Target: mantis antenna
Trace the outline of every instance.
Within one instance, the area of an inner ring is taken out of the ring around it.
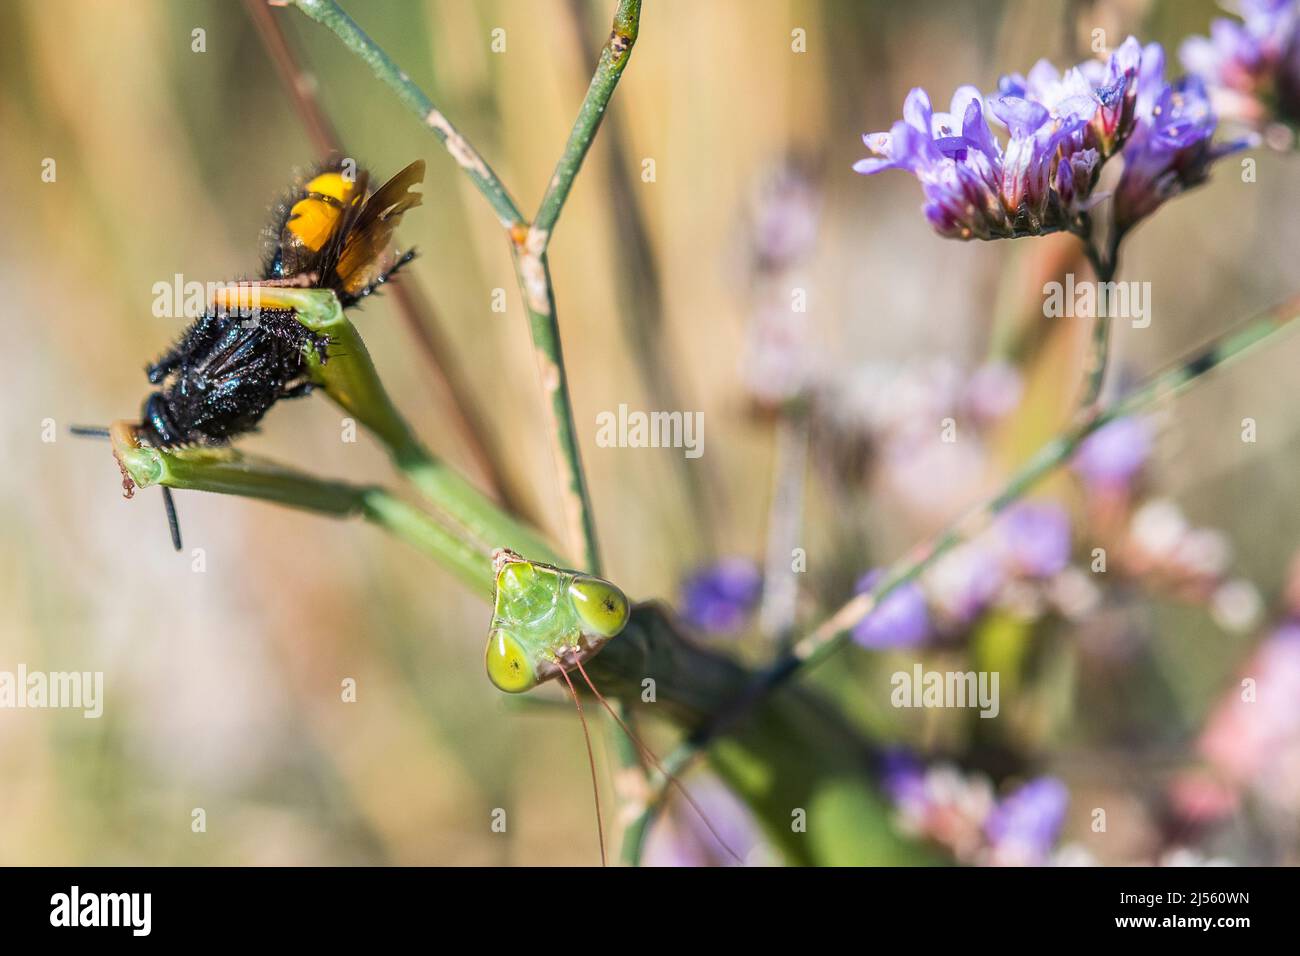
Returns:
[[[573,683],[566,672],[561,668],[562,674],[574,701],[582,726],[588,756],[592,782],[602,867],[607,865],[600,799],[591,740],[582,706]]]

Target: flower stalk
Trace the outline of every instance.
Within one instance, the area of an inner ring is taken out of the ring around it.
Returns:
[[[1090,336],[1088,354],[1084,370],[1082,393],[1078,405],[1081,413],[1085,415],[1094,410],[1101,396],[1109,361],[1112,317],[1110,313],[1110,297],[1105,291],[1113,280],[1118,268],[1118,249],[1120,237],[1117,233],[1112,235],[1107,255],[1101,252],[1094,241],[1091,217],[1085,214],[1083,220],[1085,224],[1081,236],[1098,288],[1098,308]]]

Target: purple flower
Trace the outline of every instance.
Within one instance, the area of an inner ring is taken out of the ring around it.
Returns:
[[[957,546],[942,557],[925,573],[926,589],[947,622],[960,627],[968,626],[987,609],[1006,583],[1006,576],[997,556],[985,541],[977,540]]]
[[[948,113],[934,113],[924,89],[911,90],[904,105],[904,120],[894,124],[890,131],[866,134],[863,141],[876,156],[858,161],[853,168],[866,176],[888,169],[902,169],[915,175],[923,187],[925,215],[937,232],[953,239],[991,239],[1040,234],[1061,229],[1065,222],[1049,186],[1052,161],[1063,132],[1058,123],[1050,122],[1046,108],[1017,97],[1001,97],[989,107],[1008,127],[1012,136],[1004,150],[990,131],[979,91],[966,85],[955,93]]]
[[[1284,804],[1293,815],[1300,806],[1300,780],[1293,769],[1300,765],[1300,623],[1293,621],[1283,623],[1254,651],[1240,674],[1256,680],[1257,697],[1245,700],[1239,687],[1227,692],[1211,713],[1200,739],[1199,750],[1219,773],[1236,784],[1252,784],[1269,803]]]
[[[925,598],[920,588],[914,582],[907,582],[892,590],[853,630],[853,640],[863,647],[875,649],[913,646],[923,642],[930,633],[930,625]],[[857,584],[858,593],[868,592],[879,582],[884,572],[877,569],[864,576]]]
[[[985,834],[990,844],[994,862],[1028,865],[1041,864],[1050,853],[1063,825],[1069,801],[1068,790],[1061,781],[1051,777],[1039,777],[1025,784],[1000,801],[985,823]]]
[[[713,834],[695,809],[680,799],[671,803],[669,812],[659,816],[646,838],[643,866],[658,867],[742,866],[727,852],[728,848],[747,863],[757,863],[773,858],[757,821],[748,806],[713,776],[694,777],[690,786],[692,798],[717,833]],[[726,844],[726,848],[719,844],[718,837]]]
[[[1188,71],[1200,77],[1211,91],[1216,108],[1227,118],[1257,129],[1274,119],[1294,124],[1300,121],[1300,4],[1293,0],[1239,0],[1237,5],[1243,22],[1217,18],[1211,25],[1210,37],[1189,37],[1180,48],[1180,58]]]
[[[1022,574],[1033,577],[1051,577],[1063,570],[1068,563],[1071,549],[1071,530],[1069,516],[1061,506],[1053,503],[1021,503],[1007,511],[1000,522],[1001,539],[1007,557],[1014,569]]]
[[[888,169],[901,169],[914,174],[923,187],[925,216],[940,235],[962,239],[992,239],[1044,234],[1068,228],[1080,211],[1087,209],[1102,161],[1121,147],[1133,122],[1140,47],[1131,37],[1105,66],[1096,63],[1060,74],[1044,60],[1026,76],[1005,76],[986,104],[976,87],[963,86],[954,93],[948,112],[934,112],[925,90],[913,89],[905,101],[902,119],[887,132],[867,133],[863,141],[874,155],[853,165],[856,172],[868,175]],[[1010,134],[1005,147],[992,135],[986,109]]]
[[[1001,419],[1012,412],[1019,405],[1024,389],[1023,377],[1013,364],[999,360],[984,365],[978,368],[966,383],[963,398],[964,406],[981,422],[993,422]]]
[[[923,819],[929,809],[931,801],[927,791],[925,767],[912,752],[902,747],[890,747],[880,755],[878,768],[881,787],[886,796],[898,811],[906,818],[917,820]]]
[[[1144,50],[1138,95],[1136,128],[1124,153],[1124,168],[1115,196],[1115,228],[1123,234],[1169,199],[1204,182],[1214,161],[1227,154],[1250,145],[1249,139],[1214,146],[1211,142],[1217,123],[1202,81],[1196,76],[1183,77],[1170,84],[1164,83],[1164,53],[1156,43]]]
[[[1004,75],[999,82],[999,93],[1023,97],[1047,108],[1052,116],[1082,121],[1082,127],[1063,152],[1063,157],[1090,152],[1103,160],[1120,151],[1132,129],[1135,116],[1138,74],[1143,51],[1135,37],[1129,37],[1106,62],[1090,60],[1061,74],[1048,60],[1040,60],[1025,77],[1018,74]]]
[[[926,198],[924,213],[939,234],[956,238],[993,238],[1011,234],[1007,214],[998,196],[1003,156],[986,123],[979,91],[972,87],[961,87],[953,97],[950,112],[934,114],[926,91],[918,88],[910,91],[903,107],[904,120],[893,124],[888,132],[867,133],[862,139],[875,156],[855,163],[854,171],[868,175],[888,169],[901,169],[916,175]]]
[[[1151,451],[1152,437],[1149,425],[1144,419],[1125,417],[1110,422],[1092,434],[1082,442],[1073,460],[1073,468],[1091,489],[1099,491],[1121,490],[1129,484],[1145,463]]]
[[[733,634],[742,627],[759,598],[762,585],[760,572],[753,562],[743,558],[726,558],[713,565],[696,570],[684,583],[681,611],[683,618],[696,629],[715,634]]]
[[[879,760],[879,770],[882,789],[891,801],[897,805],[920,801],[924,795],[925,768],[912,752],[902,747],[891,747],[882,753]]]
[[[1094,60],[1062,73],[1042,60],[1027,75],[1003,75],[997,91],[984,102],[972,86],[959,88],[947,113],[935,113],[924,90],[914,89],[906,100],[903,119],[886,132],[867,134],[863,140],[875,156],[859,161],[853,168],[864,175],[897,168],[911,172],[922,185],[927,219],[942,236],[964,239],[1012,238],[1082,228],[1084,214],[1102,197],[1093,195],[1103,164],[1111,157],[1122,154],[1125,168],[1115,194],[1114,233],[1118,238],[1170,198],[1205,181],[1213,161],[1253,143],[1253,138],[1217,145],[1211,142],[1217,123],[1203,80],[1195,76],[1164,82],[1164,52],[1158,43],[1142,48],[1132,36],[1104,64]],[[1289,68],[1300,81],[1300,39],[1296,39],[1296,1],[1250,0],[1248,22],[1275,32],[1285,18],[1291,38],[1276,73]],[[992,135],[984,110],[1010,134],[1005,147]]]
[[[763,271],[778,271],[793,265],[810,251],[816,242],[820,211],[820,198],[817,186],[807,171],[798,163],[792,161],[774,170],[761,184],[752,202],[752,247],[756,266]]]

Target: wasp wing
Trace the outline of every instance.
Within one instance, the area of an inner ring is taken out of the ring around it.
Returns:
[[[375,281],[384,271],[384,254],[391,242],[393,234],[404,213],[422,202],[422,194],[411,191],[412,187],[422,184],[425,172],[424,160],[417,160],[399,172],[367,199],[345,237],[342,250],[327,285],[347,295],[355,295]]]

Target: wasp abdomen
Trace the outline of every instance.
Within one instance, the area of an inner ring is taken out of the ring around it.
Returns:
[[[161,448],[187,444],[223,444],[252,429],[277,400],[304,392],[307,368],[302,350],[309,345],[323,352],[327,343],[302,326],[291,312],[269,310],[249,319],[211,314],[203,316],[188,329],[176,346],[149,369],[151,381],[164,387],[149,396],[143,410],[142,437]]]

